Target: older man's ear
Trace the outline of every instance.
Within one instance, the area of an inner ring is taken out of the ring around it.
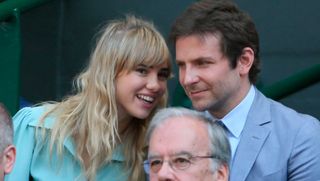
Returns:
[[[217,171],[216,176],[216,181],[228,181],[229,179],[229,170],[227,165],[226,164],[222,164]]]
[[[12,145],[10,145],[6,148],[5,149],[3,153],[3,161],[4,173],[6,174],[10,173],[13,168],[16,156],[16,148]]]

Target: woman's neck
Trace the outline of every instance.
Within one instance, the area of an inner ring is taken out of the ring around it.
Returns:
[[[121,137],[127,129],[129,126],[130,122],[133,118],[130,116],[122,114],[122,116],[120,113],[118,121],[118,132],[120,136]]]

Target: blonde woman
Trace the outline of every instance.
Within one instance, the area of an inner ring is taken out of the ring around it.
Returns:
[[[128,16],[124,19],[112,21],[102,30],[102,34],[98,40],[95,48],[92,53],[89,65],[75,80],[76,94],[67,97],[64,101],[50,104],[46,103],[41,106],[21,109],[14,117],[15,141],[17,148],[17,161],[12,173],[8,176],[7,180],[22,181],[31,179],[36,180],[67,180],[92,180],[123,181],[128,180],[139,181],[144,180],[143,167],[143,161],[144,135],[147,124],[157,108],[166,106],[167,80],[171,73],[170,57],[168,48],[163,38],[151,23],[132,16]]]

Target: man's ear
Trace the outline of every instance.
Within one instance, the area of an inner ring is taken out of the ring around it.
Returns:
[[[220,166],[216,172],[217,176],[216,178],[218,178],[215,180],[220,181],[228,181],[229,179],[229,169],[227,165],[228,164],[224,164],[220,165]]]
[[[251,67],[254,61],[254,52],[251,47],[246,47],[242,50],[242,54],[241,54],[237,63],[238,63],[238,67],[239,69],[240,75],[248,75]]]
[[[16,154],[16,148],[12,145],[8,145],[10,146],[6,147],[3,153],[3,161],[4,173],[6,174],[10,173],[13,168],[14,162],[15,162]]]

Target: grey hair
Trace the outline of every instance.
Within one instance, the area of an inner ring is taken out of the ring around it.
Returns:
[[[2,153],[6,147],[12,144],[13,144],[13,129],[12,120],[4,105],[1,102],[0,104],[0,153]]]
[[[212,169],[215,172],[220,166],[226,164],[229,169],[229,164],[231,157],[231,150],[229,142],[225,132],[221,126],[206,115],[205,113],[185,108],[179,107],[172,107],[170,108],[164,108],[159,110],[152,119],[147,130],[146,135],[146,143],[148,144],[155,129],[165,122],[170,118],[181,117],[190,117],[197,121],[201,121],[207,125],[210,142],[209,149],[210,147],[211,151],[216,157],[213,162]]]

